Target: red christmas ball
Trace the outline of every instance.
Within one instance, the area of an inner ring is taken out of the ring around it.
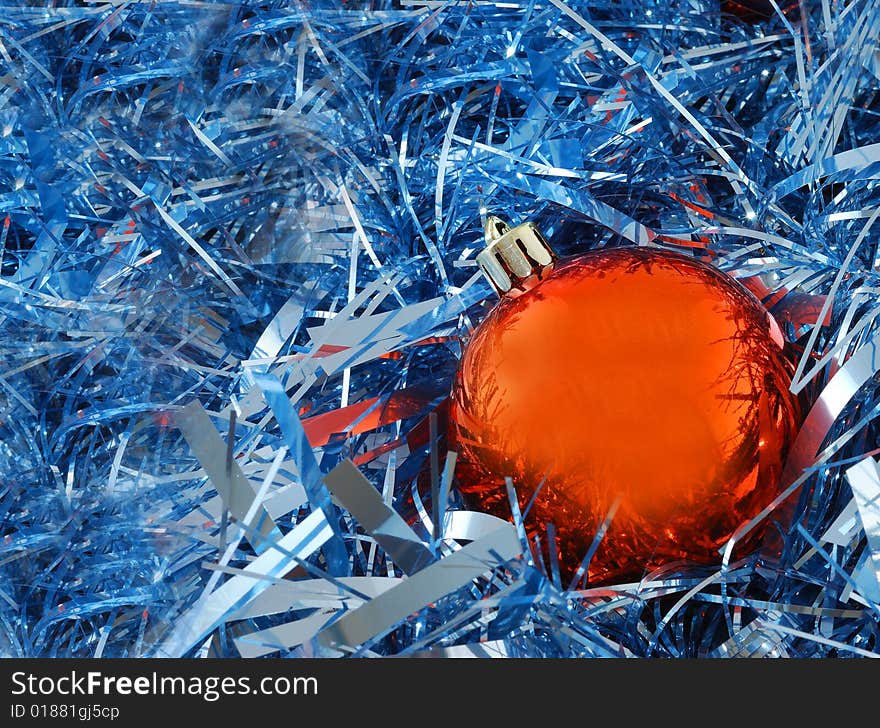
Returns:
[[[508,519],[511,515],[504,478],[512,476],[522,511],[535,497],[524,520],[529,533],[547,543],[547,524],[554,524],[561,565],[566,578],[575,573],[607,515],[617,509],[588,567],[590,584],[643,575],[649,569],[675,561],[720,562],[719,551],[739,524],[752,518],[778,494],[783,463],[800,421],[799,405],[788,389],[791,372],[777,325],[755,296],[722,271],[683,255],[652,248],[616,248],[590,252],[551,268],[548,256],[537,264],[517,234],[522,226],[503,236],[514,240],[514,250],[495,257],[489,272],[500,287],[514,286],[475,330],[463,354],[450,402],[450,447],[458,452],[458,485],[468,505]],[[530,256],[531,272],[521,262]]]

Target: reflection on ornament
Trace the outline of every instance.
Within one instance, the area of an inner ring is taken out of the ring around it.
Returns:
[[[738,525],[756,515],[777,494],[785,454],[796,433],[800,416],[798,403],[788,389],[791,371],[782,351],[783,339],[773,319],[751,293],[724,273],[694,259],[655,248],[600,249],[557,264],[540,234],[531,225],[510,229],[493,217],[487,224],[488,247],[477,259],[503,298],[473,333],[459,367],[450,407],[450,446],[459,453],[459,487],[469,505],[509,519],[511,514],[503,478],[512,475],[523,510],[540,488],[524,522],[532,537],[537,534],[546,547],[546,524],[554,523],[564,575],[574,574],[611,509],[616,513],[589,566],[590,583],[644,574],[648,569],[675,561],[718,562],[718,551]]]

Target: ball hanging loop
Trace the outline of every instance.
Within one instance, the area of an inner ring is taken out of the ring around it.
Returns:
[[[500,296],[515,291],[520,292],[525,290],[551,270],[556,258],[552,249],[534,224],[529,222],[511,228],[508,224],[498,217],[490,215],[487,219],[484,227],[486,247],[476,258],[478,265]]]

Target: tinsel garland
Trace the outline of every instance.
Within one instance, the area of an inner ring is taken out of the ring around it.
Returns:
[[[880,654],[880,478],[877,471],[880,214],[880,4],[873,0],[805,0],[741,16],[714,0],[262,2],[60,2],[4,5],[0,14],[0,255],[0,654],[7,656],[267,656],[354,655],[848,657]],[[736,562],[726,550],[715,567],[672,564],[633,583],[565,591],[530,549],[515,506],[510,523],[462,509],[444,431],[444,408],[462,345],[496,298],[474,265],[486,213],[537,222],[562,256],[601,246],[656,245],[698,256],[742,279],[778,317],[797,368],[792,385],[809,412],[776,500],[762,516],[774,523],[766,549]]]

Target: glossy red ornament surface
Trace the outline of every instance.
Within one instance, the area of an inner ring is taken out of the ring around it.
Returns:
[[[620,248],[593,252],[560,264],[541,281],[518,296],[505,295],[475,331],[466,348],[455,383],[450,408],[450,447],[459,453],[458,484],[469,506],[509,519],[511,515],[503,478],[512,475],[522,510],[528,505],[538,484],[545,481],[527,515],[526,527],[546,544],[546,523],[554,523],[564,576],[573,575],[615,500],[619,509],[589,566],[590,583],[644,574],[647,570],[673,561],[720,562],[719,550],[737,526],[757,514],[778,492],[784,456],[797,431],[800,416],[797,402],[787,388],[791,375],[778,328],[757,298],[726,274],[688,257],[650,248]]]

